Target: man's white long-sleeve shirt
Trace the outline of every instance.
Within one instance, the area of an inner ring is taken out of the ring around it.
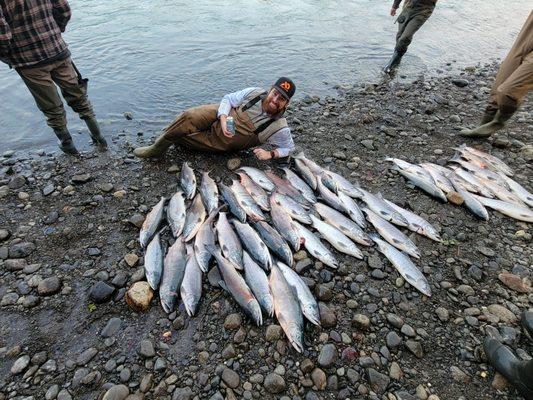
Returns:
[[[275,133],[267,139],[267,143],[275,147],[279,157],[286,157],[294,150],[295,146],[293,141],[291,132],[289,127],[285,127]],[[226,94],[222,99],[218,111],[218,118],[222,115],[229,115],[231,108],[236,108],[241,105],[245,97],[255,90],[261,90],[261,88],[255,87],[250,87],[237,92]]]

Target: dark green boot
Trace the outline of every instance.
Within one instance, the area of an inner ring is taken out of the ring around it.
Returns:
[[[58,138],[60,142],[59,147],[64,153],[71,155],[80,155],[74,144],[71,135],[66,127],[62,129],[54,129],[54,132]]]
[[[99,125],[95,117],[91,118],[88,118],[84,120],[90,132],[90,135],[94,144],[98,146],[101,150],[106,150],[108,145],[106,140],[102,135],[100,131]]]
[[[533,400],[533,360],[525,361],[520,360],[514,355],[510,349],[494,339],[487,337],[484,343],[484,349],[489,362],[498,372],[504,376],[511,385],[513,385],[526,400]]]
[[[484,124],[474,129],[465,129],[460,132],[460,135],[465,137],[480,138],[488,138],[494,133],[500,130],[505,127],[506,122],[511,118],[512,114],[502,114],[499,110],[490,122]]]
[[[491,104],[489,104],[486,108],[484,112],[484,114],[480,122],[480,125],[483,125],[492,121],[494,118],[498,110],[498,106]]]
[[[524,328],[529,334],[532,339],[533,339],[533,311],[524,311],[522,314],[521,322],[522,320],[522,325]],[[533,375],[531,378],[533,379]]]
[[[169,141],[162,136],[159,136],[156,140],[151,146],[141,147],[134,149],[133,154],[138,157],[141,158],[159,157],[163,155],[166,151],[173,143]]]
[[[401,53],[395,50],[388,64],[384,67],[383,71],[388,74],[393,74],[396,69],[400,63],[404,53]]]

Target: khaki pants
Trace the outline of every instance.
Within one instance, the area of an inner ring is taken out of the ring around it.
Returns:
[[[421,27],[431,15],[434,9],[434,6],[425,6],[411,7],[404,7],[398,19],[398,30],[396,38],[396,45],[395,50],[401,54],[404,54],[407,50],[411,42],[414,35]]]
[[[210,105],[205,105],[189,108],[179,115],[176,118],[169,126],[164,129],[163,136],[166,139],[175,143],[180,143],[185,136],[196,134],[209,134],[211,127],[217,120],[218,104],[212,104]]]
[[[501,65],[491,91],[488,109],[496,110],[497,108],[503,114],[513,114],[522,102],[528,91],[533,90],[533,12],[532,12],[523,27],[511,49]]]
[[[67,125],[66,114],[61,98],[57,90],[56,85],[60,88],[63,97],[69,106],[83,119],[94,118],[94,114],[92,106],[87,96],[86,85],[78,81],[78,76],[69,57],[67,59],[53,62],[43,66],[16,69],[30,91],[38,107],[46,117],[47,123],[52,129],[57,130],[65,129]]]

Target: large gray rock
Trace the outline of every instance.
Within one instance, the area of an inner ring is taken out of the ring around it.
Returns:
[[[318,363],[320,366],[327,367],[331,365],[337,360],[338,356],[338,352],[334,344],[328,343],[330,344],[325,344],[322,348],[318,357]]]

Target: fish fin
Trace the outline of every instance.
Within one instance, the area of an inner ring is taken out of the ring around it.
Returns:
[[[401,244],[402,242],[399,240],[395,238],[392,238],[392,241],[397,244]]]

